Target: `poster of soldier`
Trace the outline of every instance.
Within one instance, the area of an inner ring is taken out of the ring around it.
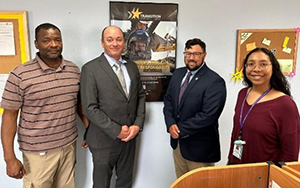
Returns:
[[[125,59],[128,58],[136,63],[140,71],[142,83],[146,93],[146,101],[162,101],[172,75],[172,74],[176,67],[176,52],[177,24],[178,4],[170,3],[148,3],[126,2],[114,2],[110,1],[110,21],[111,25],[115,25],[121,28],[124,33],[126,44],[123,53]]]

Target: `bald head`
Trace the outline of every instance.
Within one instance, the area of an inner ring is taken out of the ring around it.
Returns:
[[[102,36],[101,40],[105,39],[104,38],[105,32],[107,30],[111,30],[111,29],[115,30],[119,30],[123,35],[124,39],[125,37],[125,36],[121,29],[119,27],[112,25],[110,26],[108,26],[104,28],[102,32],[102,34],[101,38]]]
[[[108,55],[113,58],[117,61],[120,59],[122,52],[124,48],[125,44],[124,34],[120,28],[116,26],[109,26],[105,28],[104,28],[102,32],[102,35],[101,44],[104,49],[104,52]]]

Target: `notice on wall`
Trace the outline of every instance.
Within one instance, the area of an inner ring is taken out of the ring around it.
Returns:
[[[2,99],[2,97],[6,82],[8,78],[9,74],[0,74],[0,102]]]
[[[15,54],[15,49],[14,36],[13,23],[11,22],[0,22],[0,56],[14,56]]]

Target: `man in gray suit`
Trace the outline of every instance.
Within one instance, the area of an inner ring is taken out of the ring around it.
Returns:
[[[136,140],[137,134],[142,130],[145,117],[145,94],[141,84],[139,71],[135,63],[129,60],[125,60],[121,56],[125,43],[124,35],[120,28],[113,26],[109,26],[103,29],[102,34],[101,44],[104,49],[104,53],[87,63],[82,67],[81,82],[81,93],[83,113],[90,121],[89,127],[87,128],[85,140],[83,146],[88,146],[92,154],[94,167],[93,172],[93,188],[109,188],[113,168],[116,167],[116,188],[129,188],[132,184],[132,179]],[[119,77],[120,70],[122,77]]]

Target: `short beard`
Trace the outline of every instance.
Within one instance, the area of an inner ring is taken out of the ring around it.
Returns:
[[[186,64],[186,68],[191,71],[194,71],[198,69],[201,65],[199,66],[197,65],[193,68],[191,68],[187,65],[189,64]],[[195,63],[197,62],[193,61],[191,62],[195,62]]]

